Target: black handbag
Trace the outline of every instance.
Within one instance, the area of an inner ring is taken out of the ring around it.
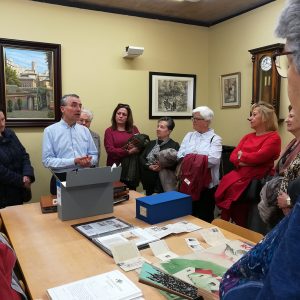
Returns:
[[[255,203],[259,203],[260,201],[260,192],[265,183],[270,180],[273,176],[269,175],[266,176],[260,179],[255,179],[254,177],[250,183],[247,188],[246,197],[250,202]]]
[[[32,199],[32,195],[31,188],[23,188],[23,202],[27,202],[31,200]]]

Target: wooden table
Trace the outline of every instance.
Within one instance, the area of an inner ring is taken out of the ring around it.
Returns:
[[[23,273],[30,295],[34,299],[48,299],[46,293],[47,289],[91,276],[103,273],[118,268],[113,259],[95,245],[89,241],[70,226],[70,225],[112,216],[120,218],[136,226],[143,227],[147,227],[151,225],[135,218],[135,198],[143,195],[132,191],[130,193],[130,200],[122,203],[115,206],[113,214],[108,214],[86,218],[68,221],[62,221],[58,218],[57,213],[41,214],[40,203],[35,203],[9,207],[0,210],[1,215],[4,227],[13,246],[16,252],[21,270]],[[184,240],[185,237],[190,236],[201,238],[198,232],[176,235],[165,238],[170,250],[180,255],[191,253]],[[165,299],[157,290],[149,286],[138,283],[138,277],[136,272],[132,271],[125,274],[142,289],[145,299]],[[186,220],[205,228],[213,226],[192,216],[185,216],[185,217],[165,222],[161,224],[175,223],[180,220]],[[150,261],[155,262],[159,261],[152,254],[149,248],[141,251],[142,255]],[[231,233],[223,231],[226,237],[230,239],[243,239]]]

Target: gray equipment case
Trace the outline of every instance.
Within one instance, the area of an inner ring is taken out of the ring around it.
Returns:
[[[87,168],[75,170],[67,172],[65,184],[57,180],[58,217],[63,221],[88,217],[102,214],[113,213],[113,182],[120,180],[121,167],[112,168],[112,167],[100,167],[95,168]]]

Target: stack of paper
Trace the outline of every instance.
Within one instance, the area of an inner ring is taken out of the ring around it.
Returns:
[[[184,220],[179,222],[171,224],[167,224],[167,225],[161,227],[157,226],[152,226],[144,229],[148,232],[152,235],[153,235],[159,238],[162,238],[168,235],[173,234],[177,234],[181,233],[190,232],[202,229],[203,228],[195,224],[194,224]]]
[[[122,273],[117,270],[109,272],[67,284],[52,288],[47,290],[48,295],[50,300],[75,300],[82,299],[97,300],[101,299],[118,300],[122,300],[143,299],[141,290],[129,279]]]

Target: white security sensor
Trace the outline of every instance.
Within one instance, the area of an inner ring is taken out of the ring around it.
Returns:
[[[124,58],[134,58],[139,56],[143,54],[144,50],[144,47],[131,46],[127,46],[126,48],[125,46],[125,51],[123,57]]]

